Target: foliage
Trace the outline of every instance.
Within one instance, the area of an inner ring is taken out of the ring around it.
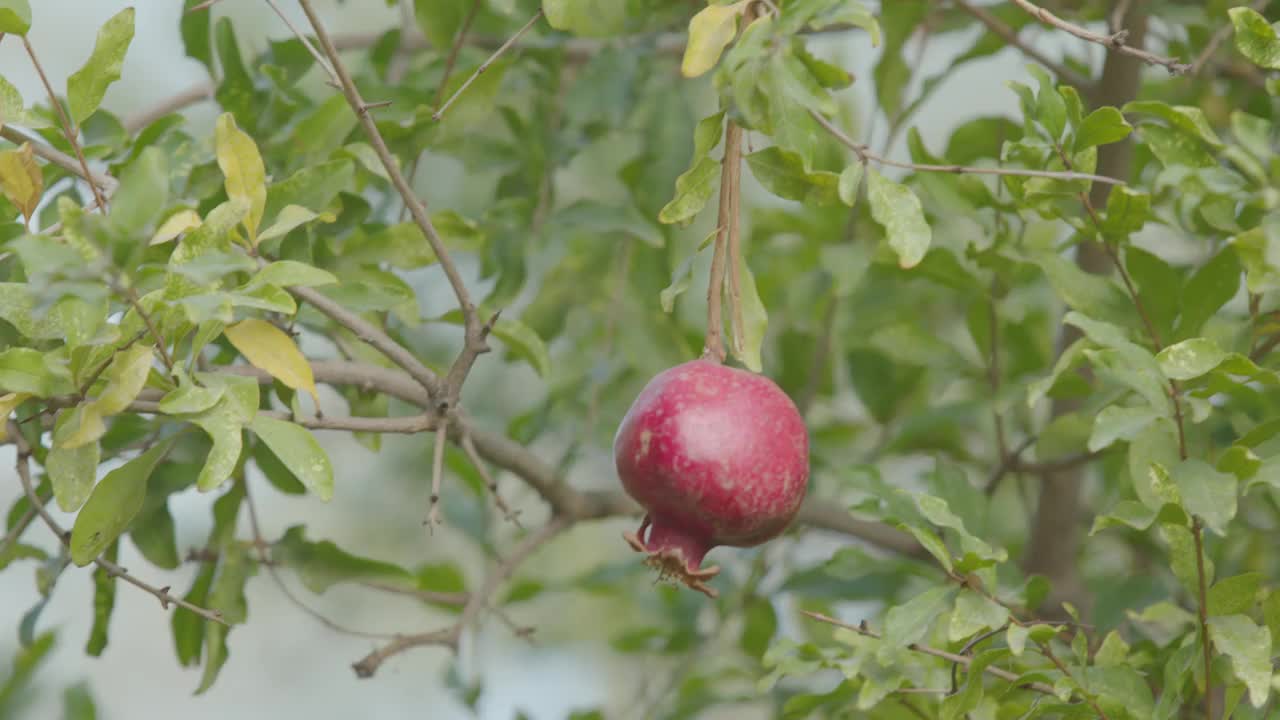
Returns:
[[[177,662],[202,668],[201,693],[231,658],[227,637],[252,616],[244,588],[292,571],[315,594],[339,583],[415,595],[454,623],[356,662],[365,677],[396,653],[421,645],[454,646],[479,618],[542,594],[608,597],[623,625],[607,638],[615,652],[672,659],[677,668],[649,715],[687,718],[717,704],[753,703],[780,717],[1104,718],[1270,717],[1280,679],[1272,668],[1280,632],[1280,566],[1269,544],[1280,513],[1280,248],[1277,134],[1280,34],[1259,11],[1230,2],[1054,3],[1046,26],[1024,0],[975,7],[966,2],[567,0],[417,0],[415,28],[391,28],[337,63],[321,33],[275,40],[259,53],[240,47],[233,24],[188,0],[180,31],[188,54],[208,67],[217,123],[203,128],[178,114],[118,118],[99,107],[135,41],[132,9],[109,20],[82,68],[55,86],[59,99],[23,98],[0,76],[0,412],[0,442],[15,444],[24,493],[6,516],[0,571],[36,564],[40,603],[15,620],[23,646],[0,693],[0,712],[11,708],[53,636],[35,631],[59,574],[94,565],[92,656],[106,647],[117,585],[182,564],[168,502],[179,493],[207,496],[214,525],[171,624]],[[620,539],[612,561],[574,577],[535,577],[517,566],[572,525],[635,512],[617,490],[582,489],[564,479],[607,458],[616,422],[649,377],[696,354],[707,328],[699,286],[712,260],[740,250],[743,263],[730,263],[726,323],[731,360],[774,377],[804,411],[812,439],[810,500],[790,535],[758,550],[717,550],[719,600],[652,584]],[[302,517],[279,539],[258,537],[252,494],[277,491],[329,501],[342,483],[325,449],[327,431],[352,432],[374,453],[382,433],[418,434],[434,469],[402,511],[415,518],[443,503],[446,528],[503,562],[464,570],[444,554],[410,569],[306,536]],[[931,148],[912,126],[943,82],[1011,44],[1035,60],[1009,88],[1018,113],[957,121],[945,146]],[[398,181],[450,161],[465,169],[456,202],[419,204]],[[1041,54],[1032,34],[1107,28],[1116,7],[1129,10],[1098,46],[1078,40],[1060,61]],[[931,35],[969,43],[938,75],[920,78],[908,56]],[[23,42],[33,16],[25,0],[0,0],[0,31]],[[840,131],[855,115],[891,148],[902,137],[909,162]],[[829,40],[876,58],[872,77],[854,79]],[[94,716],[87,689],[66,693],[68,717]],[[51,502],[76,517],[67,534],[35,506]],[[842,543],[815,563],[807,550],[824,530]],[[463,383],[474,364],[504,384],[487,390]],[[65,540],[50,553],[31,539],[47,524]],[[518,485],[537,493],[511,509],[498,492]],[[148,562],[114,565],[123,540]],[[460,698],[473,706],[480,691],[450,675]],[[448,283],[457,302],[424,291]]]

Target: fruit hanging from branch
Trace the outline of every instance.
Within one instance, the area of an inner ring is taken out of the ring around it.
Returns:
[[[744,547],[758,545],[781,534],[795,516],[804,497],[808,478],[808,432],[793,401],[769,378],[701,358],[669,369],[652,378],[626,413],[614,440],[615,463],[625,491],[645,508],[646,514],[637,532],[623,535],[635,550],[648,553],[648,562],[664,578],[677,580],[714,598],[717,593],[705,583],[720,571],[717,566],[703,568],[701,564],[709,549],[721,545]]]

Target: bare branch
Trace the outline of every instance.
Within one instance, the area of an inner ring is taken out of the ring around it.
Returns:
[[[484,461],[480,456],[468,429],[464,428],[461,431],[460,445],[482,478],[486,487],[490,492],[494,499],[495,504],[506,520],[518,527],[522,527],[518,518],[519,512],[511,510],[504,500],[499,492],[496,479],[490,473]]]
[[[1105,176],[1073,171],[1052,171],[1011,168],[995,168],[954,165],[940,165],[915,163],[892,160],[875,153],[865,144],[857,143],[821,114],[810,110],[811,116],[841,143],[853,150],[861,162],[874,162],[882,165],[923,172],[936,172],[958,174],[967,174],[1036,177],[1069,181],[1084,180],[1115,185],[1125,185],[1124,181]]]
[[[31,476],[29,460],[31,449],[16,423],[9,421],[9,436],[17,447],[17,459],[16,470],[25,495],[35,511],[65,548],[70,546],[70,533],[62,528],[44,506],[35,492]],[[133,576],[124,568],[102,557],[96,557],[94,563],[109,574],[137,587],[154,596],[159,600],[163,609],[167,609],[172,605],[186,609],[206,619],[220,624],[227,625],[220,612],[202,608],[170,594],[169,587],[158,588]]]
[[[485,326],[478,316],[476,308],[464,283],[441,237],[434,226],[422,201],[418,199],[405,179],[379,131],[376,124],[333,43],[309,0],[298,0],[312,27],[341,84],[343,93],[352,109],[356,114],[371,144],[396,188],[431,247],[455,294],[464,319],[465,333],[464,345],[448,375],[443,397],[438,400],[451,406],[456,404],[462,383],[477,357],[488,350]]]
[[[952,0],[955,6],[972,16],[984,25],[993,33],[1010,45],[1019,49],[1022,53],[1044,66],[1056,75],[1062,81],[1075,86],[1084,87],[1090,83],[1089,78],[1049,58],[1033,46],[1022,41],[1015,30],[983,7],[974,5],[966,0]]]
[[[529,21],[505,42],[468,77],[466,81],[450,96],[448,100],[432,114],[432,120],[439,121],[460,95],[468,89],[480,75],[487,71],[491,65],[512,47],[524,33],[531,29],[543,15],[543,10],[540,8]]]
[[[1131,56],[1151,65],[1162,66],[1174,75],[1186,73],[1192,66],[1172,58],[1160,56],[1140,48],[1125,44],[1128,34],[1128,30],[1120,30],[1110,35],[1104,35],[1096,33],[1062,19],[1053,13],[1026,0],[1012,0],[1016,5],[1042,22],[1084,40],[1098,44],[1112,51]]]

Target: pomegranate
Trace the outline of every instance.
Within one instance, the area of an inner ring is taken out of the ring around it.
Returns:
[[[663,371],[647,384],[623,418],[614,440],[615,464],[625,490],[647,511],[638,531],[623,536],[636,551],[649,553],[647,562],[664,578],[677,580],[714,598],[717,593],[704,582],[719,572],[718,566],[700,567],[706,553],[715,546],[754,546],[780,535],[796,515],[805,494],[808,477],[808,435],[795,403],[772,381],[763,376],[700,358]]]

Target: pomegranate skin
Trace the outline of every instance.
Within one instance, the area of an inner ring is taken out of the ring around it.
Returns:
[[[637,533],[627,533],[626,538],[635,549],[649,553],[649,562],[662,573],[709,595],[716,595],[704,582],[719,568],[700,568],[705,553],[716,545],[754,546],[780,535],[793,519],[803,499],[808,481],[808,436],[803,420],[791,399],[769,378],[700,358],[669,369],[654,377],[639,395],[621,422],[614,441],[615,465],[625,491],[648,511]]]

